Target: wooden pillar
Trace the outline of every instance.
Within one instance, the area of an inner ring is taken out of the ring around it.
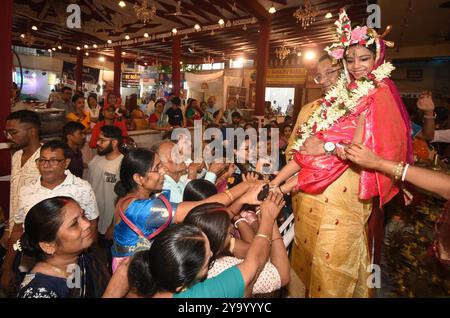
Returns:
[[[7,117],[11,111],[11,100],[10,102],[12,83],[12,72],[13,68],[11,47],[12,25],[13,0],[3,0],[0,12],[0,35],[0,106],[0,131],[4,130]],[[10,149],[4,149],[6,138],[2,133],[0,139],[0,156],[1,160],[0,169],[0,176],[5,176],[10,175],[11,167],[11,156]],[[0,206],[5,213],[6,220],[8,220],[9,210],[9,196],[10,192],[9,187],[9,181],[0,181]]]
[[[82,91],[82,86],[83,60],[83,53],[80,49],[80,51],[77,51],[76,62],[76,72],[75,76],[76,84],[76,89]]]
[[[302,93],[303,89],[302,86],[298,85],[295,88],[295,94],[293,104],[294,102],[294,108],[292,121],[293,125],[295,125],[297,118],[302,106]]]
[[[172,91],[174,95],[179,97],[180,94],[181,82],[180,63],[181,59],[181,37],[179,36],[173,36],[172,43],[172,84],[173,86]]]
[[[113,92],[116,97],[120,96],[121,78],[121,67],[122,61],[121,48],[121,46],[114,47],[114,85]]]
[[[260,20],[260,30],[258,42],[257,64],[256,67],[256,85],[255,94],[256,92],[255,108],[256,112],[255,113],[256,116],[263,116],[265,108],[265,97],[266,77],[268,65],[269,53],[269,40],[271,28],[270,20]]]

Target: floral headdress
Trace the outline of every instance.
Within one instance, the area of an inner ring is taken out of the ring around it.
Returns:
[[[345,50],[349,45],[358,44],[368,47],[375,42],[377,49],[377,61],[380,55],[380,40],[391,31],[391,26],[387,27],[385,32],[380,37],[374,29],[369,28],[366,26],[357,26],[352,31],[351,22],[344,8],[339,9],[339,19],[335,22],[336,28],[336,32],[337,42],[325,48],[325,51],[335,60],[343,59]],[[393,42],[384,41],[384,44],[390,47],[394,46]]]

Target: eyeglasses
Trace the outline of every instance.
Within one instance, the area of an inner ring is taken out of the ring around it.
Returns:
[[[319,74],[314,77],[314,81],[316,84],[320,84],[323,78],[322,74]],[[327,71],[325,74],[325,77],[328,78],[334,73],[338,71],[342,70],[342,68],[339,68],[331,71]]]
[[[7,130],[3,130],[3,134],[7,139],[8,137],[8,136],[12,138],[18,133],[22,131],[26,131],[32,128],[30,127],[28,128],[23,129]]]
[[[35,161],[37,165],[44,166],[47,162],[50,166],[54,167],[58,166],[61,162],[65,161],[67,159],[49,159],[37,158]]]

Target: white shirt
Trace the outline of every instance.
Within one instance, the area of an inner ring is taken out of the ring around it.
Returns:
[[[187,175],[182,175],[177,183],[173,178],[172,178],[166,174],[164,177],[163,190],[167,190],[170,191],[170,196],[169,201],[175,203],[179,203],[183,201],[183,195],[186,185],[192,180],[187,178]],[[204,179],[213,183],[215,183],[217,176],[213,173],[208,171],[205,175]]]
[[[42,186],[40,179],[40,175],[24,186],[20,189],[19,198],[19,204],[18,211],[14,218],[14,222],[17,224],[23,224],[27,214],[32,207],[43,200],[59,196],[65,196],[73,198],[80,206],[84,211],[87,219],[92,220],[98,218],[98,209],[95,196],[91,186],[88,182],[75,176],[68,170],[65,171],[66,176],[65,180],[59,185],[52,190]]]
[[[23,166],[21,166],[21,161],[23,153],[23,150],[20,150],[14,153],[12,157],[11,180],[10,183],[10,203],[9,226],[10,231],[14,225],[14,218],[17,213],[19,206],[19,190],[26,184],[37,178],[41,177],[35,161],[40,155],[40,148],[38,148],[35,153],[31,156]]]
[[[436,130],[434,133],[434,137],[432,141],[430,142],[437,142],[450,143],[450,129],[446,129],[448,130]]]
[[[292,117],[294,108],[294,105],[291,103],[289,103],[286,110],[286,115],[288,115]]]
[[[113,221],[115,207],[115,203],[117,196],[114,191],[115,184],[119,181],[120,175],[120,168],[122,160],[124,156],[122,154],[113,160],[106,159],[105,156],[95,156],[89,163],[88,167],[89,167],[87,179],[92,186],[95,194],[98,205],[99,213],[98,229],[99,233],[104,234]]]

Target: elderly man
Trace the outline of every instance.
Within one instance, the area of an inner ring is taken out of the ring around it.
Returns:
[[[313,271],[311,255],[306,255],[302,248],[301,244],[306,244],[300,241],[302,236],[307,235],[304,231],[310,232],[315,234],[319,229],[313,227],[316,221],[316,226],[320,225],[320,215],[308,216],[310,215],[305,216],[302,207],[305,203],[312,199],[320,205],[324,204],[323,200],[327,200],[324,195],[311,195],[301,192],[292,196],[292,203],[295,216],[295,236],[294,245],[291,254],[291,265],[294,272],[299,277],[306,288],[307,295],[313,297],[317,295],[310,291],[311,272]],[[324,94],[328,92],[337,82],[342,68],[342,64],[333,64],[332,60],[328,55],[324,55],[319,60],[317,66],[317,74],[314,79],[317,84],[320,85]],[[303,106],[297,119],[295,127],[289,141],[286,151],[287,160],[291,159],[290,153],[295,140],[295,133],[302,123],[307,121],[311,115],[319,106],[319,99]],[[304,144],[304,151],[313,154],[324,154],[323,141],[315,137],[310,137]],[[292,296],[300,296],[302,291],[290,289]],[[307,216],[311,222],[305,222]],[[315,244],[307,241],[307,244]]]
[[[167,172],[164,177],[163,191],[170,191],[169,200],[174,203],[180,203],[183,199],[183,193],[187,183],[193,179],[196,179],[198,173],[201,168],[202,164],[191,163],[188,168],[185,163],[186,162],[177,163],[173,156],[182,157],[175,146],[176,146],[172,141],[166,140],[161,143],[158,148],[158,152],[162,165],[166,170]],[[209,168],[204,177],[205,180],[215,183],[217,176],[224,168],[224,163],[212,163]]]

